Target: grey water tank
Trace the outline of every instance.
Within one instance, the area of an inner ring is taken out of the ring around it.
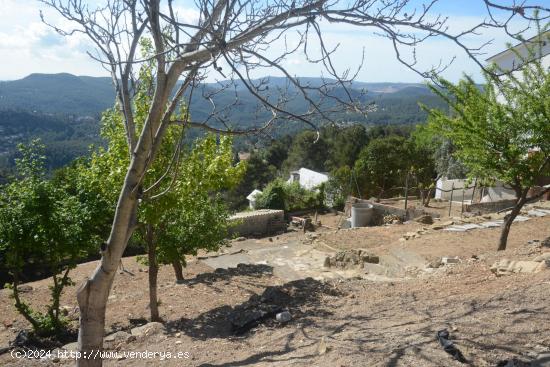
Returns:
[[[371,223],[374,211],[373,205],[368,203],[356,203],[352,204],[351,211],[351,225],[353,228],[358,227],[362,227],[366,226]]]

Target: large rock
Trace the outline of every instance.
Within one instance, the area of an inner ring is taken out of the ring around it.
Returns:
[[[105,342],[122,341],[126,341],[130,335],[129,333],[122,331],[118,331],[116,332],[106,336],[104,339]]]
[[[25,284],[17,286],[17,290],[22,293],[24,293],[31,292],[33,289],[33,287],[27,284]]]
[[[532,260],[538,262],[546,261],[550,261],[550,252],[546,252],[536,257],[536,258]]]
[[[162,323],[158,322],[151,322],[141,326],[131,329],[131,334],[137,337],[142,336],[148,336],[158,334],[164,331],[164,326]]]
[[[539,354],[536,359],[532,362],[531,366],[534,367],[550,367],[550,353],[542,353],[544,354]]]
[[[528,261],[515,261],[507,259],[503,259],[498,261],[492,265],[491,270],[494,273],[498,276],[509,275],[515,273],[534,273],[539,272],[543,270],[548,269],[548,265],[546,262]]]
[[[357,250],[353,249],[351,250],[346,250],[340,251],[331,257],[326,257],[324,264],[325,267],[334,267],[344,269],[358,268],[362,268],[365,263],[379,264],[379,257],[375,255],[366,252],[362,250]]]
[[[433,219],[431,215],[425,214],[427,215],[423,215],[417,218],[415,218],[415,221],[419,223],[426,224],[432,224],[434,223]]]
[[[284,291],[279,287],[269,287],[260,295],[253,295],[249,300],[242,304],[235,307],[228,317],[231,324],[232,332],[237,335],[241,335],[253,328],[269,319],[275,318],[278,313],[283,312],[285,307],[291,302],[292,298],[288,293]]]
[[[70,343],[63,346],[62,349],[69,351],[77,351],[78,349],[78,342],[72,342],[74,343]]]

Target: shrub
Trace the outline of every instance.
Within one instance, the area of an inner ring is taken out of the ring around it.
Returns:
[[[13,284],[9,284],[17,311],[30,323],[37,334],[45,336],[60,334],[66,326],[66,321],[60,313],[60,297],[65,286],[72,284],[68,273],[88,251],[91,243],[90,232],[84,224],[91,220],[88,210],[76,197],[69,194],[65,188],[45,178],[43,147],[35,141],[28,147],[19,146],[23,157],[17,161],[18,179],[3,188],[0,192],[0,252],[7,255],[0,260],[13,278]],[[34,310],[21,298],[18,286],[26,263],[36,263],[47,264],[48,270],[52,275],[51,298],[45,313]]]
[[[323,207],[324,195],[324,187],[322,186],[315,190],[308,190],[300,186],[298,182],[288,183],[280,179],[276,179],[267,185],[263,192],[256,197],[258,208],[275,209],[290,211],[295,211],[320,208]]]

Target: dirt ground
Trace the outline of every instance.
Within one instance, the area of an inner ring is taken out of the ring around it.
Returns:
[[[362,247],[380,255],[392,251],[412,252],[426,259],[441,256],[460,256],[462,263],[419,276],[404,277],[396,281],[373,281],[360,278],[321,280],[311,278],[289,281],[274,275],[273,264],[253,264],[223,271],[213,269],[200,260],[192,259],[186,270],[186,283],[175,284],[172,269],[165,265],[159,273],[159,294],[161,315],[165,322],[165,329],[147,337],[107,344],[107,348],[123,351],[139,351],[188,352],[188,359],[147,359],[129,358],[105,361],[106,366],[291,366],[462,366],[443,350],[436,338],[437,331],[446,328],[454,342],[472,366],[496,366],[499,362],[514,358],[527,364],[550,350],[550,269],[534,274],[519,274],[497,277],[490,271],[491,264],[499,258],[529,259],[549,249],[528,244],[529,240],[542,240],[550,235],[550,216],[513,224],[507,251],[494,252],[500,229],[482,229],[465,232],[447,232],[429,229],[416,223],[335,231],[329,228],[321,229],[309,246],[338,249]],[[117,275],[109,300],[106,333],[133,328],[140,318],[147,317],[147,275],[145,266],[138,264],[134,258],[124,258],[124,265],[127,271]],[[271,322],[258,326],[242,336],[233,336],[228,316],[239,305],[273,285],[279,285],[293,298],[287,307],[293,319],[285,324]],[[0,349],[13,339],[17,331],[29,326],[15,313],[7,290],[0,291]],[[8,353],[0,356],[0,365],[35,366],[71,364],[70,360],[16,360]],[[32,290],[22,295],[34,306],[40,306],[48,296],[48,279],[30,283]],[[299,233],[288,233],[276,239],[254,240],[248,246],[289,245],[312,237]],[[68,287],[61,304],[71,309],[69,316],[77,319],[75,287]],[[78,285],[97,264],[92,262],[81,265],[73,271],[72,278]],[[405,241],[400,240],[404,234],[421,230],[423,234]],[[319,217],[322,223],[330,227],[335,216]]]

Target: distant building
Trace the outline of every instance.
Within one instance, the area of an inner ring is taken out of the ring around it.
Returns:
[[[325,173],[321,173],[305,168],[300,168],[299,170],[291,172],[290,177],[287,182],[290,183],[295,182],[299,182],[300,186],[306,189],[311,190],[315,188],[321,184],[329,180],[329,176]]]
[[[262,192],[262,191],[255,189],[246,197],[249,202],[249,208],[252,209],[256,209],[256,196],[263,193]]]

